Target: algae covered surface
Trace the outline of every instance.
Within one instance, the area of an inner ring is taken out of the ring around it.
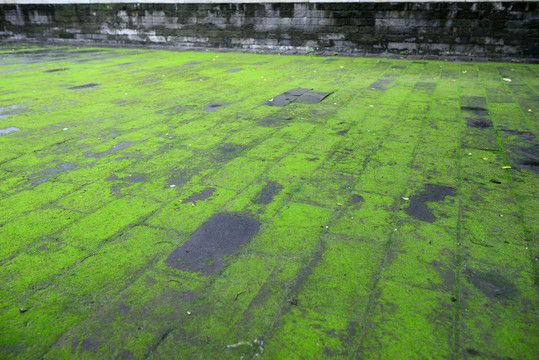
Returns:
[[[482,63],[251,54],[176,52],[149,50],[28,46],[0,45],[0,358],[87,359],[311,359],[334,358],[383,359],[535,359],[539,345],[537,309],[538,171],[539,66],[530,64]]]

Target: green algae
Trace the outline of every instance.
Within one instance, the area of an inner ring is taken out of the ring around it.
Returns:
[[[0,355],[12,358],[306,358],[433,358],[504,357],[532,359],[536,346],[536,293],[537,174],[519,163],[537,140],[537,65],[337,58],[331,62],[324,58],[108,49],[41,48],[19,44],[0,52],[0,64],[22,70],[2,74],[1,104],[24,104],[16,115],[0,118],[0,129],[16,125],[21,131],[0,137],[0,222],[1,262]],[[218,273],[208,274],[172,269],[164,260],[211,217],[222,212],[260,221],[260,229],[253,239],[226,258],[226,266]],[[261,105],[276,95],[301,86],[334,93],[319,104],[293,104],[280,108]],[[413,198],[431,185],[452,187],[456,195],[424,203],[435,221],[426,222],[406,214]],[[475,101],[487,110],[492,129],[469,128],[467,124]],[[187,201],[209,189],[216,189],[205,199]],[[68,88],[92,83],[101,85],[76,91]],[[230,103],[207,112],[210,103]]]

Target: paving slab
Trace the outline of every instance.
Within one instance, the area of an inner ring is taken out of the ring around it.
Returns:
[[[303,56],[40,46],[0,43],[0,359],[90,359],[299,359],[348,358],[371,359],[536,359],[538,347],[538,275],[539,65]]]

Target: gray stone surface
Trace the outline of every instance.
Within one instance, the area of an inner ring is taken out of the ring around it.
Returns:
[[[350,55],[379,54],[480,57],[501,59],[508,58],[539,59],[539,20],[536,1],[492,2],[433,2],[417,2],[261,3],[198,3],[194,4],[174,3],[73,4],[0,4],[0,40],[11,41],[51,42],[65,44],[94,44],[120,46],[150,45],[164,47],[219,48],[271,52],[303,52],[323,54],[346,54]]]

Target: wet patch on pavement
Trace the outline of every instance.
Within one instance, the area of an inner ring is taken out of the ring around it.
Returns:
[[[15,132],[22,131],[18,128],[14,127],[7,127],[9,128],[1,129],[0,130],[0,136],[9,134]]]
[[[121,188],[127,188],[131,186],[136,183],[141,183],[146,182],[147,179],[143,176],[139,175],[129,175],[121,178],[116,175],[111,175],[105,180],[110,181],[114,181],[119,182],[111,186],[111,194],[116,195],[120,195]]]
[[[254,198],[252,202],[255,204],[269,205],[273,201],[274,197],[278,195],[284,187],[276,181],[268,181],[267,183],[261,190]]]
[[[456,196],[456,190],[450,187],[431,184],[427,184],[424,190],[418,194],[411,197],[409,207],[404,211],[410,216],[422,221],[431,223],[435,222],[437,218],[434,215],[431,209],[427,206],[426,202],[437,202],[444,201],[445,197],[450,196]]]
[[[464,272],[468,281],[489,298],[494,299],[510,299],[518,295],[518,291],[514,284],[496,271],[485,271],[485,272],[469,268],[467,268]]]
[[[68,68],[55,68],[57,69],[52,69],[44,71],[42,72],[47,73],[51,73],[65,71],[70,69]]]
[[[79,90],[91,88],[96,87],[101,85],[102,84],[90,83],[89,84],[81,85],[68,88],[66,89],[71,90]]]
[[[196,204],[196,201],[202,201],[207,199],[213,195],[213,193],[217,190],[214,188],[207,188],[202,191],[201,192],[192,194],[191,196],[185,199],[181,199],[182,203],[192,203]]]
[[[486,129],[493,128],[493,124],[492,123],[489,119],[481,117],[474,118],[470,117],[468,117],[464,119],[468,120],[467,121],[467,127],[469,128]]]
[[[70,163],[62,163],[64,164],[59,164],[52,168],[46,169],[28,176],[28,180],[30,180],[26,184],[38,185],[50,179],[52,175],[60,173],[66,171],[74,170],[77,166]]]
[[[97,159],[101,158],[110,154],[114,152],[125,148],[134,143],[130,142],[125,142],[121,141],[118,145],[113,145],[109,150],[102,152],[96,152],[96,153],[89,151],[83,153],[87,157],[93,157]]]
[[[217,109],[224,106],[230,105],[232,103],[218,103],[210,102],[206,108],[205,107],[204,111],[209,112],[213,112]]]
[[[275,127],[287,125],[289,122],[295,119],[295,116],[287,117],[283,117],[277,114],[272,114],[261,120],[257,122],[257,125],[265,127]]]
[[[186,271],[201,272],[205,274],[209,274],[222,269],[226,262],[225,257],[231,255],[237,251],[239,247],[250,241],[254,235],[258,232],[260,224],[255,220],[238,217],[226,214],[217,214],[198,229],[182,246],[178,248],[169,256],[165,262],[172,268]]]

